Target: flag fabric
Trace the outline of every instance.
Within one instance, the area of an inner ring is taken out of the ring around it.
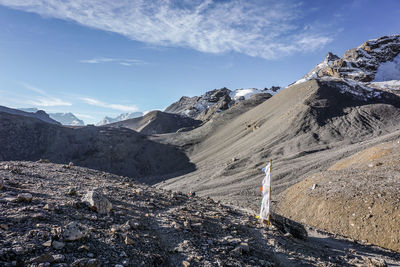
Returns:
[[[271,164],[270,162],[267,166],[262,169],[262,170],[265,174],[265,176],[262,182],[262,197],[261,208],[259,217],[263,220],[268,220],[269,215],[270,211],[270,194],[271,170]]]

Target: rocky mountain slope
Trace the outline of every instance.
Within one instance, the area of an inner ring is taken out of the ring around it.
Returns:
[[[208,128],[212,121],[192,131],[174,136],[165,136],[165,142],[170,142],[186,148],[189,158],[197,167],[196,171],[170,179],[159,185],[164,188],[177,188],[186,192],[191,190],[239,205],[256,208],[260,205],[257,200],[259,193],[257,189],[262,179],[261,169],[271,158],[274,163],[273,171],[274,175],[273,181],[274,195],[278,194],[291,185],[301,181],[308,173],[327,167],[335,161],[351,153],[362,149],[362,142],[386,135],[400,129],[400,123],[397,118],[400,114],[400,102],[399,97],[388,92],[381,92],[375,94],[358,87],[347,87],[341,82],[326,82],[314,80],[288,87],[261,104],[225,123],[215,125],[210,132]]]
[[[169,133],[179,131],[190,130],[200,125],[201,121],[193,119],[189,117],[177,114],[172,114],[159,111],[152,111],[141,117],[135,118],[113,123],[106,125],[109,127],[122,127],[130,129],[147,135]]]
[[[54,162],[67,164],[72,162],[78,165],[111,172],[139,179],[150,175],[171,173],[185,169],[193,168],[185,154],[175,147],[154,142],[150,140],[144,135],[128,129],[103,128],[94,126],[74,128],[45,123],[36,119],[5,113],[0,113],[0,160],[37,160],[44,158]]]
[[[161,190],[140,184],[124,177],[79,167],[53,164],[41,160],[41,163],[27,162],[0,162],[0,266],[14,266],[191,266],[376,266],[395,266],[400,264],[399,255],[378,248],[360,244],[341,238],[310,230],[309,240],[299,240],[274,228],[267,229],[256,221],[249,213],[224,205],[208,198],[200,198],[179,193]]]
[[[144,115],[142,112],[132,112],[130,113],[124,113],[114,118],[106,116],[103,120],[97,123],[96,126],[101,126],[117,122],[126,120],[140,117]]]
[[[360,240],[364,240],[400,252],[400,212],[399,208],[400,174],[400,138],[393,141],[373,146],[347,158],[337,162],[325,171],[310,176],[301,182],[289,188],[282,194],[278,209],[281,214],[300,222]]]
[[[60,123],[50,118],[48,114],[42,110],[37,110],[34,112],[28,112],[17,109],[14,109],[3,106],[0,106],[0,112],[22,116],[27,117],[38,119],[45,122],[52,124],[60,124]]]
[[[273,86],[271,89],[267,89],[261,90],[253,88],[247,89],[239,89],[232,91],[226,88],[216,89],[207,92],[201,96],[189,97],[185,96],[165,109],[165,112],[184,115],[198,120],[207,121],[215,114],[229,109],[233,104],[241,101],[246,100],[255,95],[262,94],[269,97],[279,91],[280,87]]]

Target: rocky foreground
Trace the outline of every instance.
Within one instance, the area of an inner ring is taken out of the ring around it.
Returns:
[[[59,165],[43,161],[39,162],[0,162],[0,266],[273,266],[277,265],[284,266],[394,266],[400,264],[400,258],[398,254],[309,230],[309,239],[299,240],[274,228],[268,230],[253,217],[250,213],[226,206],[211,199],[185,195],[181,193],[166,191],[133,182],[127,178],[71,165]]]

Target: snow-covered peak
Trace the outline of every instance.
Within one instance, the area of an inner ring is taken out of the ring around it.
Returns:
[[[400,35],[395,35],[391,36],[385,36],[378,39],[370,40],[355,48],[348,50],[344,55],[342,59],[330,53],[329,52],[324,61],[319,64],[300,80],[295,83],[297,84],[312,79],[318,79],[324,77],[332,77],[348,79],[363,82],[369,82],[374,81],[376,75],[382,75],[377,72],[381,68],[385,69],[386,74],[388,69],[395,70],[393,67],[397,63],[387,63],[394,61],[396,57],[400,54]]]
[[[132,112],[130,113],[125,113],[121,114],[114,118],[106,116],[103,120],[97,123],[96,126],[101,126],[112,123],[126,120],[135,118],[140,117],[144,115],[142,112]]]
[[[51,118],[59,122],[64,125],[77,126],[84,126],[84,121],[83,121],[78,118],[73,114],[69,112],[70,113],[51,113],[49,114]]]
[[[352,93],[356,96],[366,99],[381,96],[375,91],[389,91],[393,93],[400,94],[400,35],[395,35],[391,36],[385,36],[378,39],[370,40],[355,48],[347,51],[341,59],[329,52],[325,60],[312,69],[309,73],[295,83],[298,84],[311,79],[317,79],[323,81],[333,81],[338,82],[343,85],[340,90]]]

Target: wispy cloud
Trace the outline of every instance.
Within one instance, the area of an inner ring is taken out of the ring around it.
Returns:
[[[304,14],[300,7],[302,3],[292,0],[276,0],[262,1],[252,0],[244,1],[240,0],[224,1],[200,0],[187,1],[159,0],[150,1],[144,0],[122,0],[118,1],[100,0],[89,1],[85,0],[25,0],[21,1],[9,0],[0,0],[0,4],[13,8],[37,13],[43,16],[74,21],[86,26],[121,34],[131,39],[143,42],[149,45],[162,46],[185,47],[208,53],[220,53],[234,51],[252,56],[270,59],[287,55],[297,52],[303,52],[312,51],[323,46],[333,40],[330,33],[318,32],[317,27],[304,27],[302,20]],[[99,59],[89,59],[84,63],[100,63]],[[122,65],[135,64],[123,60]]]
[[[20,83],[24,88],[28,90],[36,93],[40,95],[38,96],[34,96],[30,99],[26,101],[27,103],[36,107],[44,107],[63,106],[71,106],[72,104],[59,98],[55,97],[52,96],[48,94],[43,90],[32,85],[25,83]]]
[[[106,108],[122,111],[129,112],[135,112],[139,110],[137,106],[133,105],[112,104],[106,103],[92,98],[82,97],[81,100],[90,105]]]
[[[78,61],[81,63],[91,64],[110,63],[116,63],[120,65],[126,66],[139,65],[143,65],[147,63],[143,61],[136,59],[130,59],[112,58],[104,57],[100,57],[98,58],[86,59]]]

